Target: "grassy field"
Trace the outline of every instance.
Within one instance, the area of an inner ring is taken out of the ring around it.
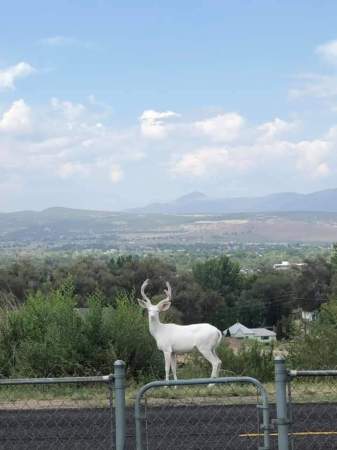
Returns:
[[[62,408],[104,407],[108,406],[113,395],[108,385],[42,385],[0,386],[0,409]],[[248,404],[255,404],[259,399],[259,395],[255,386],[244,383],[232,383],[223,385],[205,386],[184,386],[161,388],[153,388],[146,392],[147,403],[160,404],[164,403],[175,404],[223,404],[227,405]],[[294,381],[291,386],[291,394],[294,403],[328,403],[337,402],[337,379],[326,379],[319,381],[313,380]],[[126,400],[128,407],[133,405],[138,391],[142,385],[128,384],[126,391]],[[264,383],[271,403],[275,403],[275,383]]]

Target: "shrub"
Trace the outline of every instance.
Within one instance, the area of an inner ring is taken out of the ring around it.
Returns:
[[[222,369],[219,376],[248,376],[253,377],[263,382],[273,380],[274,374],[273,346],[261,344],[255,341],[249,341],[244,343],[237,353],[236,353],[228,346],[226,342],[222,342],[218,348],[217,353],[222,362]],[[191,366],[184,369],[184,373],[194,377],[204,376],[206,377],[210,375],[210,364],[198,353],[194,353],[191,359]]]
[[[129,295],[121,293],[116,300],[116,305],[114,309],[110,308],[105,320],[105,325],[109,330],[110,336],[115,352],[117,358],[125,361],[129,375],[137,379],[155,379],[163,375],[163,358],[161,353],[157,350],[155,342],[149,331],[147,318],[145,318],[141,309],[135,302],[133,295]]]
[[[5,375],[44,376],[54,376],[80,372],[79,361],[79,353],[82,323],[74,309],[74,299],[71,285],[66,283],[62,288],[52,292],[46,297],[39,292],[30,295],[24,305],[18,309],[8,311],[2,319],[0,329],[0,340],[1,358],[5,364],[3,366]]]
[[[111,331],[106,320],[106,316],[111,308],[108,309],[103,307],[104,302],[103,295],[98,290],[88,298],[88,311],[83,317],[82,337],[81,342],[82,346],[80,351],[81,357],[81,364],[83,371],[86,375],[93,375],[111,373],[112,369],[116,357],[111,336]]]
[[[289,347],[289,353],[288,360],[292,368],[303,369],[332,369],[337,368],[337,355],[336,351],[337,331],[337,299],[333,298],[327,303],[321,306],[319,319],[310,326],[307,335],[301,338],[295,338]]]
[[[126,361],[128,374],[137,379],[157,378],[162,375],[163,366],[162,355],[157,349],[154,340],[149,332],[147,320],[132,295],[120,294],[117,298],[115,307],[103,307],[104,302],[101,294],[97,291],[88,300],[89,308],[82,316],[75,307],[75,298],[72,284],[68,281],[59,289],[52,291],[48,296],[38,292],[30,295],[25,304],[19,307],[3,309],[0,322],[0,353],[1,375],[7,377],[15,376],[38,377],[110,373],[114,362],[117,358]]]

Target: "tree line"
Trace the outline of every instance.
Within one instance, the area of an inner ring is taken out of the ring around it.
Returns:
[[[337,246],[334,244],[330,258],[317,257],[306,260],[304,266],[283,271],[276,271],[271,267],[262,267],[254,273],[244,273],[239,264],[226,255],[211,258],[194,264],[189,271],[178,272],[175,265],[151,256],[139,257],[131,255],[108,259],[101,257],[83,257],[62,261],[47,259],[42,262],[31,259],[22,259],[0,268],[0,304],[3,306],[11,304],[19,305],[24,304],[29,296],[38,292],[46,296],[55,289],[59,289],[68,279],[72,282],[75,306],[80,307],[87,307],[90,296],[99,291],[105,306],[115,306],[116,300],[121,293],[133,296],[139,295],[140,286],[146,278],[150,278],[149,295],[159,297],[165,286],[165,280],[169,281],[173,289],[173,299],[170,317],[179,323],[185,324],[201,322],[210,322],[222,330],[239,321],[249,327],[267,326],[275,328],[279,338],[289,337],[292,314],[297,307],[307,311],[317,310],[337,293]]]
[[[83,258],[60,262],[50,260],[41,265],[33,260],[21,260],[0,269],[0,377],[80,375],[103,374],[109,373],[115,359],[126,360],[129,376],[139,382],[163,377],[164,363],[148,328],[147,318],[136,301],[141,283],[150,277],[149,296],[160,299],[167,279],[173,287],[173,308],[163,315],[163,320],[172,320],[184,324],[207,321],[223,329],[238,320],[249,326],[276,326],[280,338],[287,338],[286,345],[291,368],[337,368],[335,344],[337,337],[337,247],[334,246],[330,259],[317,258],[307,261],[302,268],[279,272],[267,267],[253,274],[242,273],[239,265],[225,255],[197,263],[187,272],[177,272],[175,266],[152,257],[141,258],[128,256],[108,260],[100,258]],[[262,381],[273,379],[273,348],[249,341],[236,354],[223,342],[218,351],[226,374],[254,376]],[[297,329],[291,313],[298,306],[306,310],[318,309],[320,314],[305,336]],[[188,365],[179,368],[179,377],[207,376],[209,369],[196,353]]]

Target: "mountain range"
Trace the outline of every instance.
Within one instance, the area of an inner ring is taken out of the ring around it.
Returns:
[[[131,212],[157,214],[221,214],[244,213],[275,212],[337,212],[337,189],[329,189],[306,194],[302,194],[290,192],[272,194],[258,197],[243,197],[213,198],[199,192],[194,192],[167,203],[155,203],[139,208],[128,210]]]
[[[122,212],[84,210],[56,207],[40,211],[21,211],[9,213],[0,213],[0,256],[5,250],[12,251],[17,248],[36,249],[44,248],[61,250],[84,249],[99,249],[108,250],[112,248],[127,251],[152,251],[161,248],[184,248],[189,245],[195,246],[204,245],[219,245],[225,242],[337,242],[337,188],[308,194],[288,193],[273,194],[260,197],[245,197],[216,199],[199,192],[194,192],[167,203],[160,203]]]

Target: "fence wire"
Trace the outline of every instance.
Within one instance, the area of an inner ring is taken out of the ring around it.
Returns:
[[[112,392],[112,380],[107,383],[91,383],[35,384],[22,384],[0,385],[0,449],[5,450],[33,450],[98,449],[113,449],[115,444],[113,423]]]
[[[327,376],[323,374],[319,376],[301,376],[291,377],[288,386],[288,398],[290,426],[290,448],[293,450],[318,450],[337,449],[337,376]]]
[[[263,446],[263,435],[261,431],[262,417],[260,393],[255,385],[245,383],[214,384],[211,388],[206,385],[185,385],[158,387],[148,389],[142,399],[142,441],[144,450],[181,450],[241,450],[257,449]]]

